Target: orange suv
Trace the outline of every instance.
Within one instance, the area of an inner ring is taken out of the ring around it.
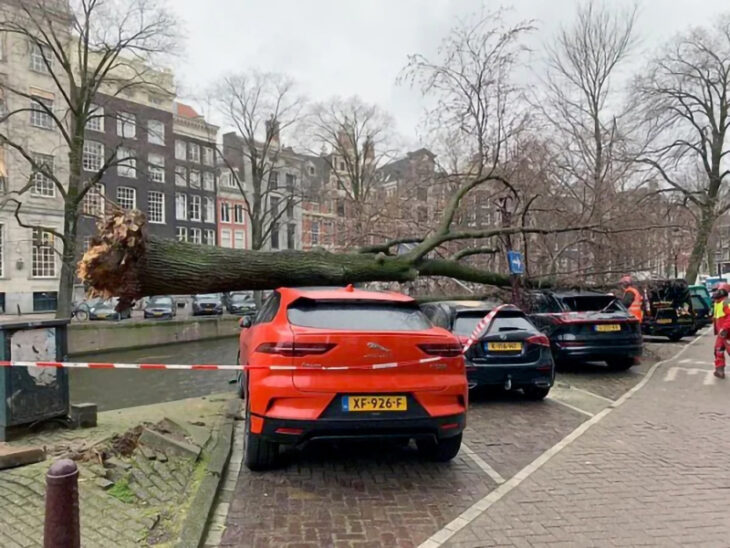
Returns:
[[[315,439],[357,439],[386,437],[415,440],[419,451],[434,461],[449,461],[458,453],[464,428],[468,393],[464,362],[458,340],[446,330],[433,326],[411,298],[395,293],[363,291],[349,286],[345,288],[279,289],[270,296],[253,321],[243,319],[240,340],[240,362],[251,366],[241,380],[242,393],[246,396],[245,463],[252,470],[263,470],[275,466],[281,445],[299,445]]]

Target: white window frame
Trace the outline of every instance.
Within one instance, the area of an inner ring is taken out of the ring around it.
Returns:
[[[187,187],[188,171],[186,167],[177,165],[175,168],[175,185],[179,187]]]
[[[34,228],[32,231],[32,247],[31,270],[31,277],[35,279],[51,279],[57,277],[57,266],[55,246],[55,234],[41,228]],[[41,245],[34,245],[37,240],[41,240]],[[39,236],[35,235],[40,232]]]
[[[188,229],[185,227],[176,227],[176,237],[177,241],[182,242],[187,242],[188,240]]]
[[[56,186],[52,179],[39,171],[35,171],[33,174],[34,185],[31,189],[31,195],[36,197],[51,198],[56,197]],[[45,164],[45,170],[54,173],[54,157],[55,156],[37,153],[32,154],[35,164]]]
[[[215,149],[211,147],[205,146],[203,148],[202,156],[203,164],[207,166],[211,166],[211,167],[215,165]]]
[[[187,220],[188,209],[187,208],[187,195],[183,193],[177,192],[175,195],[175,216],[176,220]]]
[[[163,154],[153,153],[148,153],[148,176],[150,180],[159,183],[165,183],[166,176],[165,163],[165,158]]]
[[[201,188],[201,171],[194,169],[190,169],[188,173],[188,181],[190,188],[199,189]]]
[[[54,63],[54,58],[53,53],[46,44],[39,44],[36,42],[30,42],[30,52],[29,67],[32,71],[43,74],[50,74],[51,72],[48,65],[53,69]]]
[[[52,113],[54,108],[54,100],[41,97],[35,96],[31,99],[30,118],[30,124],[34,127],[49,130],[55,129],[53,117],[44,109],[38,106],[40,104],[44,104]]]
[[[230,202],[221,201],[219,209],[220,213],[220,222],[225,223],[231,223],[230,208]]]
[[[200,163],[201,160],[200,145],[196,143],[190,142],[188,144],[188,155],[187,159],[191,162]]]
[[[216,239],[215,230],[213,229],[205,229],[204,233],[205,235],[205,241],[207,245],[215,245],[216,243]]]
[[[160,120],[153,119],[149,119],[147,123],[148,131],[148,142],[152,144],[161,145],[165,145],[166,134],[166,130],[164,122]],[[153,126],[158,126],[154,129]]]
[[[233,243],[232,236],[232,231],[229,229],[221,229],[220,247],[228,248],[232,248]],[[224,245],[227,243],[229,245]]]
[[[105,185],[102,183],[98,183],[87,191],[82,200],[82,214],[85,215],[95,217],[102,217],[105,211]]]
[[[163,192],[157,191],[148,191],[148,222],[154,224],[165,224],[165,196]],[[153,215],[153,204],[154,206],[154,212],[160,215]],[[154,202],[152,201],[154,196]]]
[[[214,174],[210,171],[204,171],[202,175],[202,185],[204,190],[209,191],[215,191],[215,178]]]
[[[104,109],[97,105],[91,104],[89,110],[89,118],[87,119],[86,130],[88,130],[103,133],[104,131]]]
[[[118,205],[124,209],[129,210],[136,209],[136,189],[132,187],[121,186],[116,189],[116,200]]]
[[[203,218],[204,222],[211,223],[215,223],[215,200],[210,197],[205,197],[204,202]]]
[[[0,278],[4,278],[4,225],[0,222]]]
[[[242,224],[245,222],[244,207],[240,204],[238,204],[234,206],[234,222],[237,224]]]
[[[122,177],[131,178],[137,178],[137,161],[134,149],[126,147],[120,147],[117,151],[117,159],[128,158],[122,163],[117,163],[117,174]]]
[[[85,140],[83,148],[82,161],[83,169],[86,171],[98,171],[102,168],[105,159],[104,146],[103,144],[92,140]]]
[[[117,135],[126,139],[136,139],[137,116],[133,113],[119,111],[117,114]]]
[[[175,159],[184,161],[187,160],[187,145],[185,141],[177,139],[175,142]]]
[[[191,195],[189,202],[189,220],[192,221],[200,222],[202,218],[202,203],[201,196],[197,195]]]
[[[233,247],[236,249],[245,249],[245,231],[241,230],[235,230],[234,235],[234,242]],[[239,244],[240,241],[240,246]]]
[[[190,239],[191,243],[198,244],[202,244],[202,229],[198,228],[191,228],[190,231]]]
[[[311,241],[311,245],[315,246],[315,245],[319,246],[320,236],[320,226],[318,221],[311,221],[311,235],[310,239]]]

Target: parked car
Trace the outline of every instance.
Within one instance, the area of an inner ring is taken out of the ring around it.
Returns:
[[[155,318],[167,318],[171,319],[176,316],[177,309],[175,302],[171,296],[154,296],[148,300],[144,308],[144,319]]]
[[[116,310],[118,299],[116,297],[107,300],[99,299],[95,299],[89,302],[89,312],[88,316],[90,320],[121,320],[131,318],[131,308],[128,308],[120,312]]]
[[[685,280],[653,280],[644,283],[644,317],[642,323],[642,330],[644,334],[658,336],[666,336],[672,341],[677,341],[696,332],[695,316],[688,284]]]
[[[265,302],[253,322],[247,316],[241,319],[240,362],[254,366],[243,379],[247,409],[244,454],[245,463],[251,470],[263,470],[275,465],[280,446],[304,444],[312,440],[339,438],[377,439],[384,437],[416,440],[418,449],[427,457],[437,461],[449,461],[459,452],[465,421],[468,392],[461,346],[453,335],[444,329],[433,326],[411,298],[400,294],[364,291],[349,287],[334,289],[277,289]],[[370,364],[405,362],[397,368],[373,369]],[[299,366],[297,370],[276,370],[265,367],[275,365]],[[323,366],[353,367],[357,369],[323,370]],[[424,358],[436,358],[431,363],[418,363]]]
[[[221,315],[223,312],[223,301],[221,293],[213,293],[211,294],[202,294],[194,295],[192,299],[192,308],[193,316],[206,315]]]
[[[528,293],[529,316],[536,326],[549,337],[555,362],[574,362],[605,361],[611,369],[624,370],[634,365],[643,352],[643,344],[640,326],[638,321],[614,295],[599,292],[598,291],[541,291]]]
[[[529,399],[542,399],[547,396],[554,381],[554,364],[548,337],[539,331],[521,310],[509,305],[498,312],[486,333],[471,345],[465,356],[467,376],[469,387],[500,386],[506,389],[521,389]],[[420,307],[433,323],[450,331],[459,338],[463,345],[474,331],[477,325],[498,304],[475,301],[445,301],[425,304]]]
[[[256,312],[256,304],[253,298],[253,296],[247,293],[230,293],[225,296],[225,303],[227,311],[232,314],[243,315],[254,315]]]

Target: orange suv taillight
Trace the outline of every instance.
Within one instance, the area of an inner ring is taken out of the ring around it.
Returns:
[[[424,344],[419,344],[418,347],[427,354],[435,356],[448,357],[455,357],[461,355],[462,351],[462,346],[457,343],[426,343]]]
[[[274,354],[289,357],[300,357],[310,355],[319,355],[324,354],[336,346],[336,344],[330,343],[303,343],[281,342],[270,342],[260,344],[254,352],[269,354]]]

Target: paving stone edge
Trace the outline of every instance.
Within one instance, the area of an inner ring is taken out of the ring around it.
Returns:
[[[235,416],[239,407],[239,398],[233,398],[227,404],[224,418],[213,443],[204,476],[193,499],[176,545],[177,548],[197,548],[203,544],[208,523],[222,477],[231,455]]]

